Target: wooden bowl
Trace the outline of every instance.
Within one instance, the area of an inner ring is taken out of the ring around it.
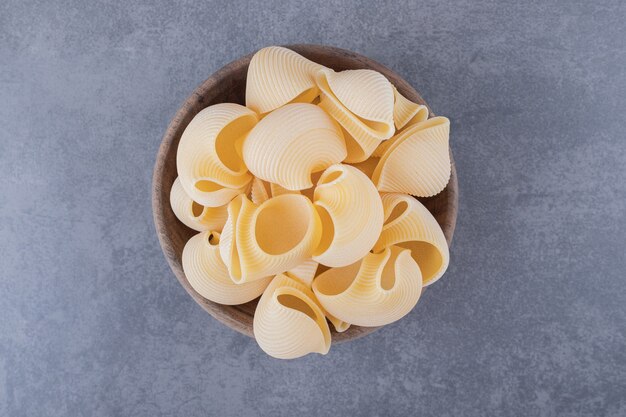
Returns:
[[[204,108],[217,103],[230,102],[245,104],[245,90],[247,70],[252,54],[234,61],[217,71],[192,92],[170,123],[163,137],[156,160],[153,176],[152,201],[154,220],[161,247],[170,266],[180,283],[197,303],[212,316],[229,327],[253,338],[252,321],[258,299],[236,306],[225,306],[210,301],[201,296],[191,287],[184,274],[181,263],[181,257],[184,245],[195,232],[184,225],[176,218],[170,206],[170,190],[177,175],[176,162],[176,154],[179,141],[184,130],[195,115]],[[405,97],[415,102],[427,105],[420,95],[404,80],[397,74],[384,66],[368,58],[350,51],[328,46],[298,44],[286,46],[311,60],[338,71],[349,69],[373,69],[385,75]],[[445,190],[435,197],[420,199],[435,217],[442,228],[447,240],[451,243],[456,222],[458,197],[458,185],[454,161],[452,161],[452,173],[450,181]],[[372,332],[378,328],[351,326],[346,332],[340,333],[333,332],[332,338],[334,343],[356,339]]]

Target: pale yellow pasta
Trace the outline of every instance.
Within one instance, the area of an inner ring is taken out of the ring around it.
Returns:
[[[254,336],[261,349],[273,357],[283,359],[294,359],[312,353],[326,354],[329,350],[331,342],[330,331],[322,310],[310,289],[303,284],[283,274],[278,274],[267,288],[260,299],[255,312],[253,323]]]
[[[350,163],[364,161],[370,156],[382,140],[392,137],[395,131],[393,118],[394,102],[394,95],[391,83],[380,73],[370,70],[351,70],[336,72],[329,69],[325,69],[317,72],[316,80],[322,93],[319,106],[336,119],[346,132],[345,137],[348,154],[345,161]]]
[[[429,197],[437,194],[443,190],[449,181],[451,173],[451,165],[449,151],[449,120],[444,117],[435,117],[411,126],[406,129],[393,139],[391,145],[387,148],[373,174],[372,179],[380,192],[401,192],[420,197]]]
[[[252,111],[243,106],[232,103],[222,103],[205,108],[196,115],[186,128],[181,137],[177,152],[177,170],[182,186],[190,197],[195,201],[205,206],[216,207],[224,205],[237,195],[244,192],[252,177],[249,173],[241,157],[241,146],[244,138],[257,122],[258,116]]]
[[[250,172],[262,180],[277,184],[288,190],[300,190],[312,187],[311,174],[322,170],[335,163],[341,162],[346,156],[345,144],[340,128],[334,120],[320,108],[311,104],[296,103],[287,105],[276,110],[264,117],[250,132],[243,145],[243,158]]]
[[[288,48],[272,46],[255,52],[248,65],[244,106],[225,102],[202,109],[191,121],[180,138],[176,158],[178,176],[170,192],[170,204],[177,219],[199,233],[188,240],[182,252],[182,268],[191,287],[206,300],[227,305],[244,304],[260,296],[253,319],[253,333],[261,349],[275,358],[290,359],[313,353],[327,354],[331,345],[330,323],[338,333],[346,331],[351,325],[369,327],[381,326],[397,321],[409,313],[417,303],[424,287],[438,280],[447,270],[450,256],[447,241],[436,219],[416,197],[430,197],[444,190],[452,174],[449,146],[450,121],[444,117],[429,117],[429,108],[408,99],[381,73],[366,69],[335,71],[313,62]]]
[[[298,280],[309,287],[310,287],[318,269],[319,263],[311,259],[310,259],[295,267],[286,272],[286,275]]]
[[[411,253],[421,270],[424,286],[430,285],[441,277],[447,269],[449,262],[449,249],[443,232],[437,221],[424,205],[414,198],[403,194],[390,193],[381,195],[385,214],[385,223],[380,236],[374,247],[374,251],[381,251],[385,248],[395,245],[410,249]]]
[[[327,84],[334,96],[351,112],[371,127],[378,129],[386,128],[386,134],[393,133],[393,127],[389,126],[393,123],[393,105],[394,101],[393,86],[381,73],[372,70],[361,69],[357,70],[349,70],[338,72],[326,70],[319,73],[326,78]],[[379,122],[381,126],[374,124]]]
[[[205,298],[214,302],[227,305],[243,304],[260,296],[271,281],[272,277],[268,277],[240,285],[236,284],[230,279],[228,271],[220,256],[219,249],[220,234],[212,231],[206,231],[192,237],[185,245],[182,255],[182,265],[186,278],[195,291]]]
[[[393,87],[395,101],[394,102],[393,117],[396,129],[400,130],[406,126],[426,120],[428,117],[429,112],[426,106],[415,103],[409,100],[399,93],[395,87]]]
[[[173,212],[180,221],[188,227],[192,229],[200,232],[208,230],[221,231],[228,217],[227,209],[226,205],[218,207],[206,207],[193,201],[185,192],[178,178],[174,182],[170,194],[170,202]]]
[[[374,185],[367,176],[357,169],[349,165],[337,164],[326,169],[319,180],[314,192],[314,203],[322,222],[322,236],[319,247],[315,250],[313,259],[318,262],[327,266],[336,267],[349,265],[366,255],[376,242],[381,231],[383,223],[383,209],[381,199]]]
[[[250,194],[250,198],[254,204],[259,205],[271,197],[270,184],[258,178],[254,177],[251,183]]]
[[[244,195],[240,195],[231,202],[228,207],[229,216],[223,231],[220,246],[220,253],[229,271],[231,279],[237,283],[243,283],[284,272],[301,264],[311,257],[313,250],[318,246],[321,236],[321,221],[311,201],[302,195],[294,194],[285,194],[267,200],[259,206],[255,205]]]
[[[300,102],[309,103],[319,96],[319,92],[315,82],[315,73],[324,67],[305,58],[295,52],[283,47],[272,46],[260,50],[252,58],[248,69],[246,85],[246,105],[258,113],[263,114],[271,111],[291,102]]]
[[[419,267],[411,256],[410,250],[395,246],[391,246],[380,253],[369,253],[360,261],[342,268],[333,268],[321,274],[314,280],[312,288],[323,308],[335,317],[345,322],[367,327],[382,326],[398,320],[410,312],[420,297],[422,286],[422,279]]]

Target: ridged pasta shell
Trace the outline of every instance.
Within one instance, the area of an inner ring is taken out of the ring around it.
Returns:
[[[444,117],[435,117],[411,126],[392,139],[392,142],[381,158],[371,180],[376,184],[379,191],[384,192],[400,192],[422,197],[429,197],[437,194],[445,188],[450,178],[451,166],[449,151],[449,120]]]
[[[291,102],[301,102],[310,103],[319,95],[314,76],[316,72],[324,67],[303,57],[295,52],[286,48],[273,46],[261,49],[252,58],[248,69],[246,85],[246,106],[261,114],[269,112]]]
[[[226,205],[218,207],[206,207],[193,201],[185,192],[178,178],[174,182],[170,194],[170,202],[173,212],[180,221],[188,227],[192,229],[200,232],[208,230],[221,231],[228,217],[227,209]]]
[[[350,111],[366,123],[377,122],[387,126],[393,123],[393,109],[394,97],[392,84],[380,73],[372,70],[364,69],[336,72],[327,69],[324,73],[330,89],[336,98]]]
[[[220,243],[220,253],[229,271],[231,279],[237,283],[249,282],[270,275],[281,273],[302,264],[305,260],[310,259],[313,251],[318,246],[321,236],[321,222],[318,214],[310,200],[302,195],[294,194],[286,194],[266,200],[258,207],[243,195],[237,197],[228,206],[229,216],[223,231]]]
[[[337,267],[349,265],[366,255],[375,244],[381,231],[383,223],[383,206],[378,192],[368,177],[356,168],[341,163],[327,168],[319,180],[314,192],[314,203],[322,221],[322,236],[319,247],[315,250],[313,259],[318,262],[327,266]]]
[[[449,249],[443,232],[437,221],[424,205],[409,195],[390,193],[381,195],[385,214],[385,223],[378,241],[374,247],[374,251],[381,251],[388,247],[395,245],[410,249],[411,253],[421,270],[424,286],[430,285],[441,277],[445,272],[449,264]]]
[[[254,177],[251,182],[250,197],[253,203],[259,205],[270,198],[271,196],[270,184],[258,178]]]
[[[329,69],[325,69],[317,72],[316,79],[322,93],[319,106],[336,119],[346,132],[345,139],[348,152],[345,162],[353,163],[363,161],[369,157],[381,141],[392,137],[395,131],[393,118],[394,96],[391,83],[380,73],[370,70],[348,70],[337,73]]]
[[[268,277],[251,282],[238,285],[231,280],[227,269],[220,256],[219,249],[220,234],[216,232],[206,231],[192,237],[185,245],[182,255],[182,266],[188,281],[195,291],[205,298],[214,302],[227,305],[243,304],[260,296],[271,281],[272,277]]]
[[[285,274],[293,278],[298,280],[304,284],[308,287],[310,287],[318,269],[319,263],[312,260],[307,260],[301,264],[296,267],[289,270]]]
[[[246,135],[257,122],[258,116],[252,111],[243,106],[232,103],[220,103],[204,109],[195,116],[186,128],[181,137],[177,152],[177,170],[182,186],[190,197],[195,201],[205,206],[216,207],[224,205],[237,195],[244,192],[252,177],[245,166],[241,157],[241,145]]]
[[[331,343],[330,331],[322,310],[310,289],[303,284],[283,274],[279,274],[273,280],[262,295],[255,312],[253,323],[254,336],[261,349],[271,356],[280,359],[294,359],[312,353],[326,354],[329,350]]]
[[[401,95],[394,86],[393,88],[395,101],[394,100],[393,117],[396,129],[400,130],[401,129],[408,125],[414,124],[422,121],[427,120],[429,113],[427,107],[413,102]]]
[[[341,162],[346,156],[345,144],[340,128],[332,118],[317,106],[310,104],[297,103],[287,105],[276,110],[264,117],[252,130],[243,144],[243,158],[249,170],[258,178],[278,185],[289,190],[300,190],[312,187],[311,174],[322,170],[335,163]]]
[[[412,258],[409,250],[395,246],[391,246],[380,253],[369,253],[360,261],[342,268],[333,268],[321,274],[314,280],[312,288],[323,308],[335,317],[345,322],[367,327],[386,325],[398,320],[410,312],[420,297],[422,286],[422,279],[419,267]]]

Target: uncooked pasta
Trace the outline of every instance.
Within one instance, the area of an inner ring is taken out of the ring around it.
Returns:
[[[450,259],[448,245],[438,221],[416,197],[430,197],[443,191],[452,175],[449,148],[450,121],[445,117],[433,117],[426,106],[405,98],[383,74],[367,69],[338,71],[322,66],[284,47],[265,47],[252,57],[247,73],[245,104],[221,103],[205,107],[191,121],[183,133],[177,151],[177,175],[170,192],[171,209],[178,220],[197,233],[187,241],[182,254],[183,271],[191,287],[202,298],[223,305],[239,305],[259,298],[253,320],[253,333],[261,349],[275,358],[294,359],[311,353],[328,354],[333,336],[354,326],[382,326],[402,319],[418,303],[423,287],[436,282],[446,272]]]

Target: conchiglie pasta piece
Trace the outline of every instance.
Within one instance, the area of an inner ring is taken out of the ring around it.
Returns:
[[[288,190],[302,190],[312,186],[311,174],[322,170],[335,163],[341,162],[346,156],[345,144],[340,128],[334,120],[320,108],[311,104],[296,103],[287,105],[276,110],[264,117],[252,130],[243,144],[243,158],[250,171],[257,177],[265,181],[277,184]]]
[[[227,305],[243,304],[260,296],[271,281],[272,277],[268,277],[248,283],[237,285],[230,279],[228,271],[220,256],[219,249],[220,234],[216,232],[206,231],[192,237],[185,245],[182,255],[182,266],[188,281],[195,291],[205,298],[214,302]]]
[[[318,269],[319,263],[311,259],[310,259],[295,267],[285,273],[292,278],[297,279],[304,284],[310,287],[313,280]]]
[[[367,327],[382,326],[398,320],[410,312],[420,297],[422,286],[422,279],[419,267],[413,259],[408,249],[393,246],[380,253],[369,253],[360,261],[342,268],[333,268],[321,274],[314,280],[312,288],[323,308],[333,316],[345,322]]]
[[[388,127],[393,123],[393,105],[394,101],[393,86],[383,75],[376,71],[364,69],[336,72],[328,70],[323,72],[329,87],[335,97],[351,112],[361,119],[367,124],[382,128],[387,128],[387,132],[393,133],[393,128]],[[380,122],[381,126],[375,125]]]
[[[273,46],[261,49],[252,57],[248,70],[246,85],[246,105],[258,113],[263,114],[271,111],[291,102],[298,102],[311,103],[319,94],[314,77],[316,72],[324,67],[303,57],[295,52],[286,48]]]
[[[409,100],[399,93],[395,87],[393,87],[395,102],[394,100],[393,117],[396,129],[400,130],[406,126],[426,120],[428,117],[429,112],[426,106],[415,103]]]
[[[286,194],[266,200],[262,205],[257,206],[242,195],[234,199],[228,206],[229,216],[223,231],[220,246],[220,253],[229,271],[231,279],[237,283],[243,283],[284,272],[301,264],[311,257],[313,250],[318,246],[321,235],[321,223],[318,215],[310,200],[298,194]]]
[[[420,197],[429,197],[437,194],[443,190],[449,181],[451,170],[451,165],[449,151],[449,120],[444,117],[435,117],[411,126],[392,139],[393,143],[386,150],[374,172],[372,179],[380,192],[397,192],[406,193]]]
[[[262,295],[255,312],[253,323],[254,336],[261,349],[273,357],[283,359],[293,359],[312,353],[326,354],[329,350],[331,342],[330,330],[326,321],[322,310],[310,289],[303,284],[283,274],[279,274],[273,280]]]
[[[271,193],[270,184],[258,178],[254,177],[251,183],[250,194],[250,198],[254,204],[258,205],[269,199],[271,197]]]
[[[444,234],[436,220],[426,207],[415,198],[402,194],[391,193],[381,195],[385,214],[385,223],[378,241],[374,247],[374,251],[381,251],[388,247],[395,245],[410,249],[411,253],[421,270],[424,286],[430,285],[443,275],[449,264],[449,249]]]
[[[346,131],[345,138],[348,154],[345,161],[350,163],[363,161],[369,157],[381,141],[392,137],[395,131],[393,119],[394,96],[391,83],[380,73],[370,70],[348,70],[337,73],[328,69],[318,71],[316,79],[322,93],[319,106],[329,113]]]
[[[177,170],[182,186],[192,199],[205,206],[216,207],[224,205],[237,195],[245,191],[246,187],[252,178],[241,158],[241,147],[244,138],[257,122],[258,116],[252,111],[243,106],[232,103],[221,103],[209,107],[199,112],[188,125],[182,135],[177,152]]]
[[[349,265],[366,255],[376,242],[381,231],[383,223],[383,209],[381,200],[377,190],[368,177],[356,168],[341,163],[330,167],[323,173],[314,192],[314,202],[322,222],[322,236],[319,247],[315,250],[313,259],[318,262],[327,266],[336,267]]]
[[[178,177],[172,187],[170,194],[170,201],[173,212],[180,221],[188,227],[192,229],[200,232],[208,230],[221,231],[227,219],[228,214],[226,205],[218,207],[206,207],[193,201],[185,192]]]

